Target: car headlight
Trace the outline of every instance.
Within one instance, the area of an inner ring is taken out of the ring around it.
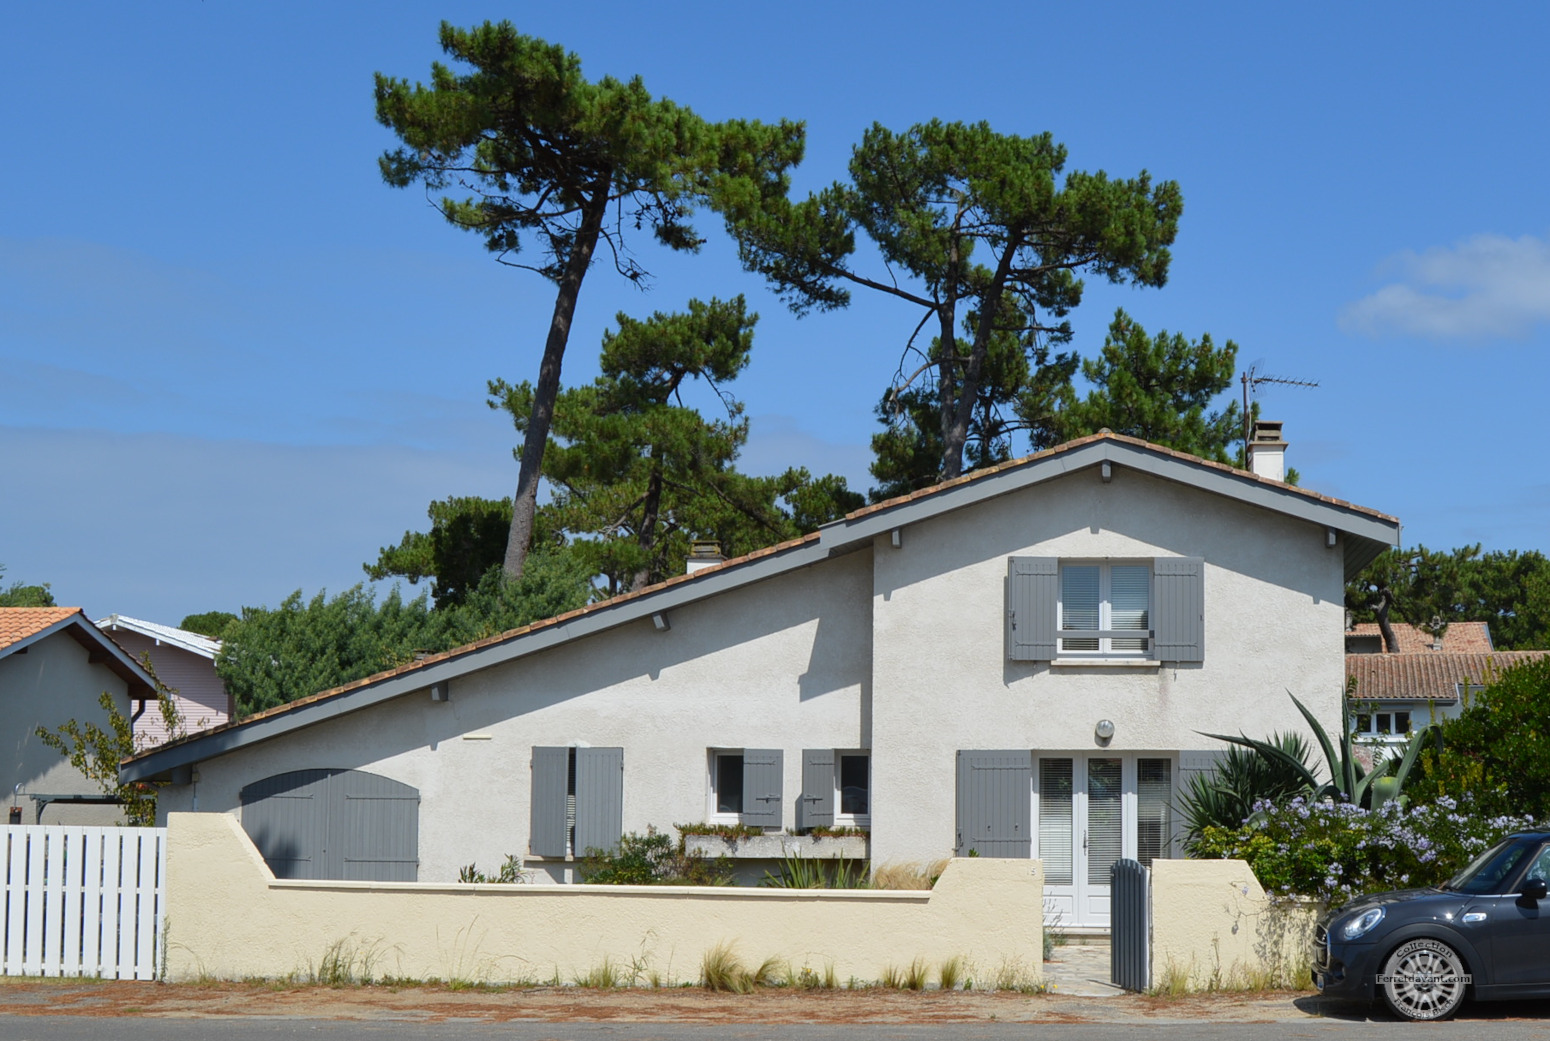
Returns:
[[[1359,916],[1350,920],[1341,928],[1340,933],[1344,940],[1354,940],[1370,932],[1384,918],[1385,912],[1383,907],[1379,906],[1366,911]]]

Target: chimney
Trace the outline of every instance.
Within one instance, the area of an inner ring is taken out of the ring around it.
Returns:
[[[725,559],[720,550],[720,543],[715,540],[693,540],[691,552],[686,562],[686,573],[692,574],[701,569],[722,563]]]
[[[1278,481],[1285,481],[1285,452],[1288,444],[1282,439],[1282,422],[1256,421],[1248,447],[1249,469],[1256,475]]]

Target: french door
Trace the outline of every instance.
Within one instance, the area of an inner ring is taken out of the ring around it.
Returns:
[[[1141,756],[1093,754],[1037,755],[1034,808],[1035,855],[1044,861],[1047,912],[1051,923],[1074,926],[1107,926],[1109,922],[1110,867],[1119,858],[1132,858],[1148,865],[1152,859],[1166,856],[1171,833],[1172,759]]]

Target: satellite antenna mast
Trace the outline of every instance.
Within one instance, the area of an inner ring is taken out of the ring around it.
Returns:
[[[1241,374],[1241,381],[1243,390],[1243,467],[1249,468],[1249,454],[1248,449],[1251,432],[1250,397],[1260,384],[1276,384],[1312,388],[1319,387],[1319,382],[1257,374],[1258,363],[1250,365],[1247,371]]]

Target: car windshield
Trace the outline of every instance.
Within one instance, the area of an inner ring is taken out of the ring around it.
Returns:
[[[1526,857],[1537,848],[1538,841],[1524,838],[1509,838],[1484,852],[1445,884],[1442,888],[1472,894],[1497,894],[1505,892],[1505,883],[1522,865]]]

